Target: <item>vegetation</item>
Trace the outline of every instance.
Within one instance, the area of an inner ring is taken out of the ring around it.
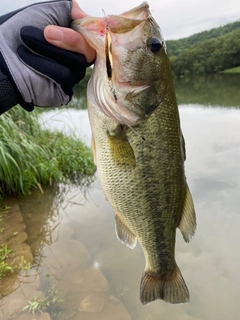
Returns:
[[[8,263],[6,260],[9,258],[9,254],[10,254],[12,250],[7,247],[7,245],[1,245],[0,250],[0,280],[5,276],[9,274],[9,273],[13,273],[13,269]]]
[[[227,73],[231,74],[229,73],[233,74],[240,73],[240,66],[238,67],[227,69],[221,72],[223,73]]]
[[[5,276],[11,273],[13,273],[13,268],[9,264],[7,261],[8,257],[9,259],[9,255],[12,251],[11,248],[10,250],[6,244],[1,244],[0,249],[0,280]],[[3,221],[4,217],[5,216],[7,215],[9,207],[3,207],[5,208],[0,208],[0,233],[1,235],[4,231]]]
[[[58,316],[61,310],[60,309],[60,303],[64,301],[63,300],[59,298],[59,294],[58,290],[55,289],[55,285],[51,282],[53,280],[48,276],[50,275],[47,275],[48,281],[48,288],[46,296],[44,299],[40,299],[40,297],[36,294],[35,293],[32,301],[28,301],[28,305],[27,305],[21,310],[28,310],[29,312],[34,314],[37,311],[43,312],[45,311],[49,313],[51,317],[51,319],[56,319]]]
[[[201,32],[188,37],[177,40],[168,40],[166,41],[168,54],[170,57],[179,55],[182,51],[191,47],[199,43],[204,42],[211,39],[215,39],[227,34],[235,30],[240,29],[240,21],[236,21],[238,22],[231,23],[224,26],[223,26],[206,31]]]
[[[11,258],[11,253],[13,253],[12,249],[9,248],[6,244],[2,244],[0,248],[0,280],[4,277],[20,269],[25,270],[31,269],[30,268],[31,266],[29,262],[28,263],[24,257],[25,256],[21,256],[21,260],[19,264],[15,265],[12,263],[9,264],[8,259]]]
[[[86,93],[87,85],[92,73],[93,68],[89,67],[90,68],[87,68],[85,76],[76,86],[74,90],[74,96],[78,96],[77,97],[81,95]]]
[[[7,194],[22,195],[26,195],[30,193],[31,188],[39,188],[42,192],[42,186],[51,184],[54,182],[66,182],[77,183],[85,175],[93,175],[95,168],[90,149],[77,139],[73,137],[66,136],[60,132],[53,132],[42,129],[38,119],[38,112],[28,113],[20,107],[14,107],[8,112],[4,114],[0,117],[0,198]]]
[[[173,73],[175,76],[179,77],[191,75],[210,74],[225,70],[225,69],[234,68],[240,66],[240,21],[229,24],[228,25],[199,33],[184,39],[166,41]]]

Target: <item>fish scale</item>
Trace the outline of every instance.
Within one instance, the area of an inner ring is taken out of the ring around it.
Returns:
[[[140,299],[143,304],[159,299],[175,304],[189,302],[189,292],[175,260],[176,227],[180,229],[186,242],[189,242],[196,229],[196,220],[193,202],[184,173],[185,145],[181,130],[178,109],[165,44],[158,26],[150,13],[148,5],[145,1],[142,5],[118,16],[108,16],[104,18],[86,17],[73,23],[74,28],[82,34],[88,43],[96,49],[97,55],[93,73],[88,85],[87,95],[89,116],[93,137],[92,141],[94,157],[101,185],[107,200],[112,206],[115,213],[117,238],[130,248],[134,248],[138,240],[144,252],[146,263],[140,285]],[[102,31],[107,18],[107,27],[104,35]]]

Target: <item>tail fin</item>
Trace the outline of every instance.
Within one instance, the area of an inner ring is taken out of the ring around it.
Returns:
[[[140,287],[140,299],[142,304],[146,304],[158,299],[162,299],[166,302],[174,304],[183,303],[189,302],[190,297],[189,296],[189,292],[185,282],[182,276],[180,269],[176,265],[176,269],[170,274],[164,277],[159,274],[145,271],[142,277]]]

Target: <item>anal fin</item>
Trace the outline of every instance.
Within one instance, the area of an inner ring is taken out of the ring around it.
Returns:
[[[137,243],[137,239],[136,237],[123,222],[119,216],[119,214],[115,212],[115,219],[116,223],[115,227],[117,236],[120,241],[124,244],[126,244],[129,248],[134,249]]]
[[[191,194],[188,185],[186,185],[186,194],[185,199],[182,216],[180,222],[178,226],[182,234],[185,241],[185,242],[189,242],[194,235],[194,234],[196,230],[196,216],[193,202]]]

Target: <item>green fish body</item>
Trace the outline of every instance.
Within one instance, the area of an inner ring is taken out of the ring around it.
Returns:
[[[146,266],[141,280],[140,291],[140,298],[143,305],[159,298],[171,304],[189,302],[189,292],[175,260],[176,227],[180,229],[186,242],[189,242],[196,229],[196,220],[193,202],[186,180],[184,168],[185,154],[185,144],[181,130],[178,110],[168,57],[163,39],[159,28],[149,11],[148,5],[145,1],[142,5],[118,16],[109,16],[105,18],[94,18],[90,17],[74,22],[75,27],[98,52],[93,73],[88,86],[88,111],[93,137],[92,142],[95,161],[101,185],[107,199],[115,211],[117,237],[130,248],[134,248],[138,240],[145,254]]]

